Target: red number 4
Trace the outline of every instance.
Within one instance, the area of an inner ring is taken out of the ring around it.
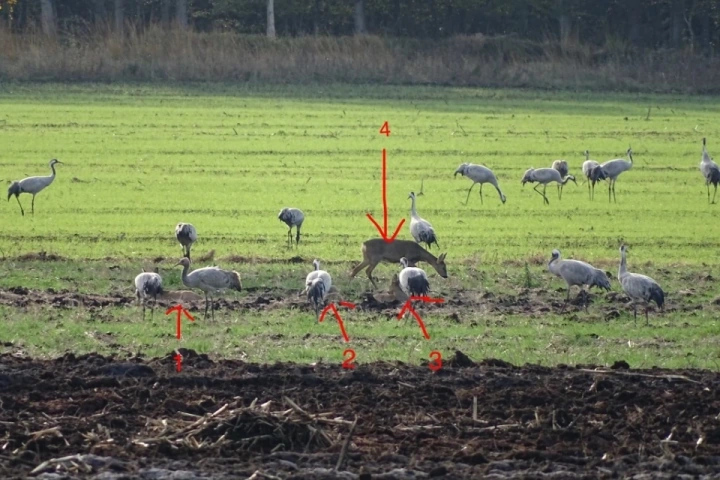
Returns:
[[[381,134],[385,134],[388,138],[390,134],[389,124],[386,120],[382,126],[379,132]]]

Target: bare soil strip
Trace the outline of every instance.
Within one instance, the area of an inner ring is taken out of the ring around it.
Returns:
[[[183,349],[183,372],[176,372],[172,353],[153,360],[68,354],[55,360],[44,361],[0,355],[0,473],[3,478],[22,478],[54,472],[53,478],[201,478],[293,478],[406,479],[445,475],[449,478],[498,478],[521,477],[592,478],[627,477],[651,471],[654,479],[720,473],[720,374],[706,371],[628,370],[624,361],[605,371],[589,366],[548,368],[536,366],[516,367],[494,359],[476,364],[459,352],[434,374],[425,366],[381,363],[356,366],[355,370],[344,370],[338,365],[248,364],[240,361],[216,360]]]

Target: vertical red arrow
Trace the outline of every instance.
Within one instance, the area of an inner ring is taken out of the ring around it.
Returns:
[[[386,164],[387,160],[386,149],[382,149],[382,177],[381,181],[383,210],[383,227],[381,228],[377,221],[373,217],[369,212],[367,216],[372,223],[378,230],[385,242],[390,243],[394,241],[405,221],[404,217],[399,223],[392,236],[388,237],[388,211],[386,190],[386,183],[387,169]]]
[[[194,321],[194,319],[190,313],[184,308],[180,305],[175,306],[170,308],[166,311],[166,315],[168,315],[174,311],[178,312],[177,313],[176,330],[176,336],[178,340],[182,337],[181,332],[181,318],[183,314],[191,321]]]

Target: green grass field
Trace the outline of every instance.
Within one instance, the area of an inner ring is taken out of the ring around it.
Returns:
[[[412,87],[295,87],[99,85],[5,85],[0,88],[0,180],[5,184],[32,175],[47,175],[50,158],[62,160],[55,183],[36,197],[36,216],[30,216],[30,195],[20,196],[27,215],[22,218],[14,198],[2,208],[0,292],[16,286],[131,296],[133,276],[157,256],[167,289],[181,289],[180,268],[172,266],[182,252],[172,230],[178,221],[192,222],[199,231],[196,254],[214,249],[217,265],[238,270],[250,291],[224,297],[244,298],[257,289],[288,297],[300,290],[313,258],[321,259],[348,300],[360,301],[369,284],[362,273],[353,281],[345,273],[361,259],[360,243],[378,234],[364,215],[382,216],[380,184],[381,149],[388,151],[388,199],[392,227],[409,212],[408,192],[424,187],[417,210],[435,226],[451,275],[444,281],[427,268],[434,291],[449,298],[459,294],[520,297],[527,288],[536,289],[549,306],[564,299],[563,281],[552,280],[545,266],[554,247],[566,257],[585,259],[616,273],[620,240],[630,245],[629,270],[652,275],[669,292],[669,312],[634,325],[626,307],[618,318],[606,314],[618,306],[600,296],[589,312],[512,314],[470,306],[454,321],[445,310],[429,310],[426,318],[433,340],[423,340],[416,326],[370,312],[346,313],[351,347],[357,349],[359,362],[380,359],[418,362],[435,348],[448,357],[456,347],[474,358],[497,357],[516,363],[609,363],[624,358],[634,366],[676,366],[720,368],[716,277],[720,276],[719,205],[708,205],[706,187],[698,169],[702,137],[707,136],[710,154],[720,151],[720,102],[710,97],[560,94],[535,92]],[[36,306],[20,307],[0,305],[5,324],[0,339],[32,354],[53,355],[69,350],[165,353],[178,345],[172,322],[157,314],[153,322],[141,322],[136,309],[119,308],[97,311]],[[216,321],[188,325],[184,345],[205,352],[254,360],[339,361],[345,347],[332,324],[317,325],[308,310],[271,308],[265,311],[219,311]],[[567,184],[560,202],[554,186],[548,187],[549,206],[520,179],[527,168],[549,166],[555,158],[565,158],[581,184],[585,148],[598,161],[621,157],[631,145],[636,165],[617,180],[617,203],[608,204],[606,184],[599,185],[592,203],[585,185]],[[508,199],[504,206],[488,184],[482,205],[476,187],[467,206],[463,205],[470,181],[452,174],[461,162],[483,163],[494,170]],[[300,249],[289,250],[285,243],[286,228],[276,217],[283,206],[297,206],[307,213]],[[63,258],[53,263],[21,256],[41,250]],[[397,268],[386,264],[375,271],[384,284]],[[391,137],[378,134],[384,121],[390,123]],[[307,264],[282,262],[297,255]],[[411,239],[406,226],[398,238]]]

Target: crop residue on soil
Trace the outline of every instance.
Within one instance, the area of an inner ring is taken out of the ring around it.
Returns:
[[[475,477],[492,475],[496,478],[556,474],[563,478],[623,477],[651,471],[661,478],[686,474],[690,476],[720,472],[720,374],[706,371],[629,370],[623,361],[606,371],[575,367],[517,367],[498,361],[475,362],[458,352],[436,375],[426,367],[384,363],[358,365],[354,371],[345,371],[338,365],[249,364],[230,360],[217,361],[184,349],[183,371],[177,374],[172,354],[155,360],[109,358],[93,354],[76,357],[71,354],[48,362],[0,355],[0,445],[0,472],[6,478],[57,473],[53,478],[173,478],[240,478],[274,476],[282,478],[422,478],[428,476]]]

